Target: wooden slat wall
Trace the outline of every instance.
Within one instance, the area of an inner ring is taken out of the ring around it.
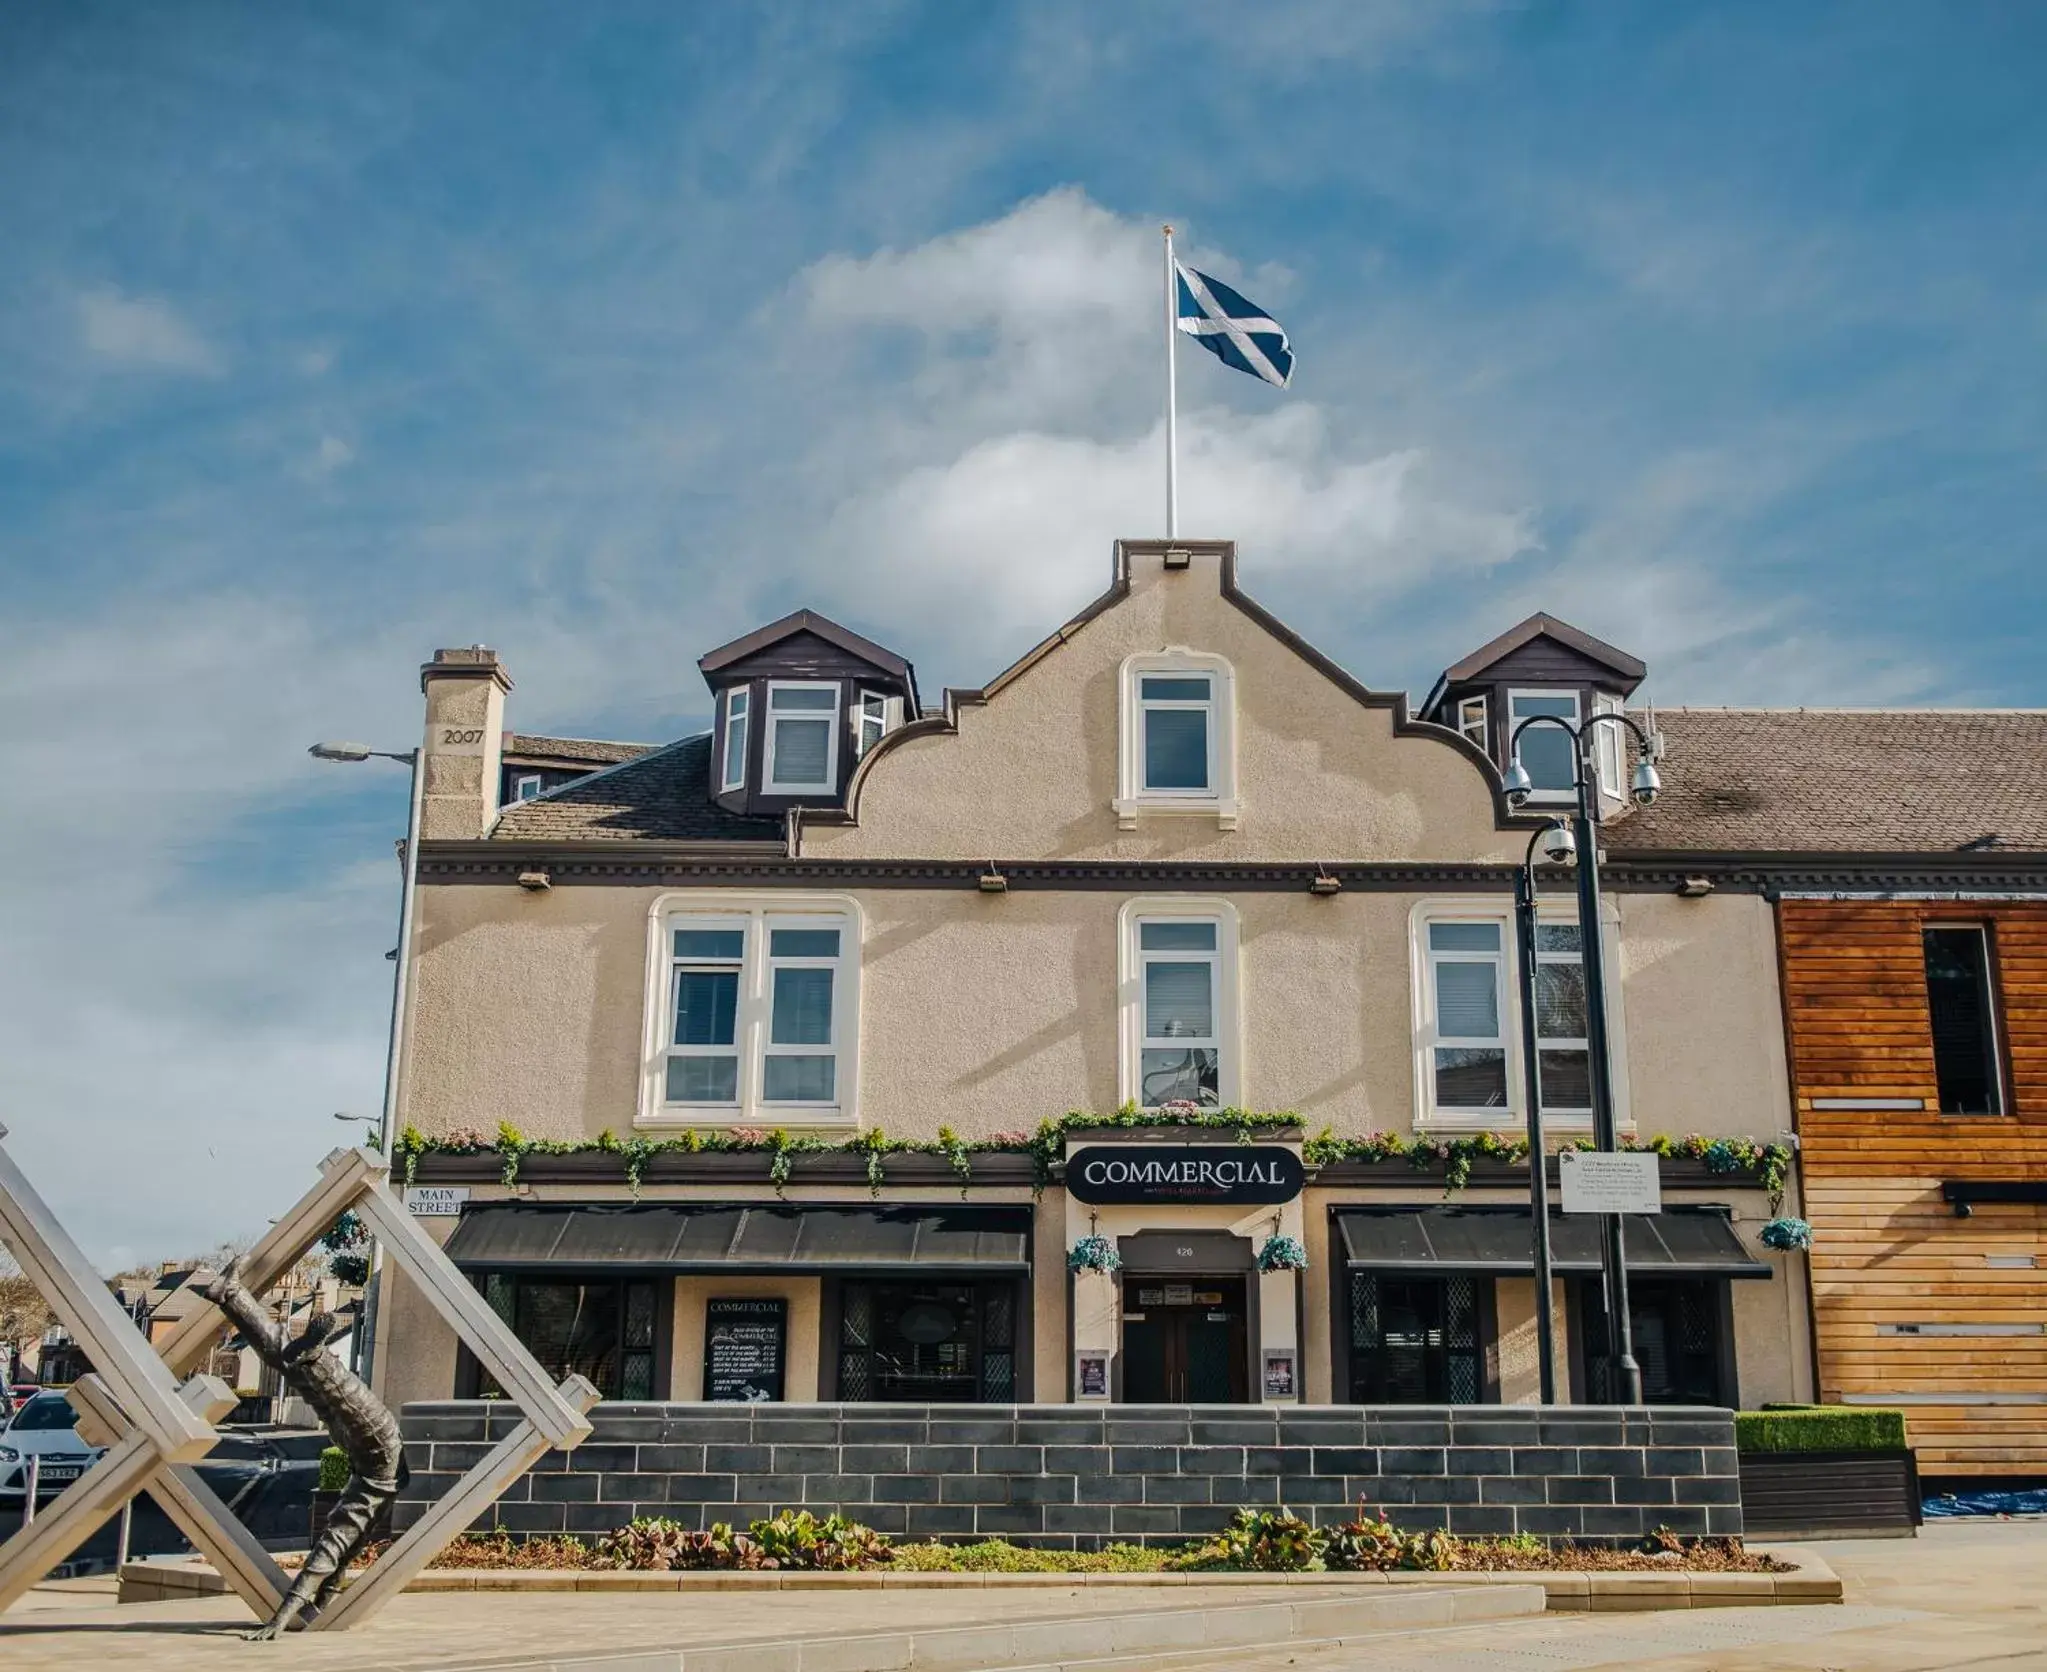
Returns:
[[[1805,1206],[1816,1235],[1811,1259],[1822,1396],[1940,1394],[2047,1396],[2047,1335],[1901,1336],[1878,1333],[1882,1323],[2047,1324],[2047,1208],[1986,1203],[1962,1220],[1939,1198],[1942,1179],[2047,1179],[2047,904],[1784,901],[1779,908],[1786,1008],[1801,1135]],[[1993,924],[2014,1112],[2002,1119],[1938,1115],[1920,936],[1924,924],[1986,922]],[[1921,1472],[1930,1475],[2047,1473],[2047,1404],[1975,1404],[1906,1404]],[[1928,1112],[1814,1110],[1813,1099],[1845,1096],[1921,1097]],[[2033,1256],[2035,1269],[1992,1267],[1989,1256]]]

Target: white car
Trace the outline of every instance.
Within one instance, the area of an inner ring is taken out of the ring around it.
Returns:
[[[38,1459],[38,1501],[53,1495],[77,1479],[103,1452],[87,1444],[76,1432],[76,1412],[62,1393],[47,1391],[35,1394],[22,1405],[0,1433],[0,1507],[20,1507],[26,1492],[30,1456]]]

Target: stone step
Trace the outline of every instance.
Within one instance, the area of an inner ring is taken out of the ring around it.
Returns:
[[[1546,1603],[1540,1585],[1382,1588],[1339,1595],[1291,1596],[1249,1603],[1026,1619],[987,1625],[937,1626],[903,1631],[674,1647],[643,1643],[610,1651],[583,1646],[565,1654],[405,1663],[424,1672],[584,1672],[1055,1672],[1146,1672],[1147,1667],[1238,1660],[1253,1652],[1339,1646],[1353,1638],[1541,1615]]]

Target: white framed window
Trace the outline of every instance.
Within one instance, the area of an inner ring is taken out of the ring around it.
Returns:
[[[1235,829],[1237,819],[1234,678],[1229,662],[1218,656],[1175,648],[1126,659],[1121,670],[1119,794],[1114,804],[1121,828],[1134,829],[1143,814],[1203,814],[1216,818],[1221,829]]]
[[[1601,723],[1595,729],[1594,754],[1595,768],[1600,791],[1607,799],[1620,800],[1623,796],[1624,726],[1612,723]],[[1593,701],[1593,715],[1616,714],[1623,710],[1623,703],[1615,698],[1598,694]]]
[[[841,687],[829,682],[769,682],[764,787],[768,794],[832,792],[836,787]]]
[[[1565,689],[1517,689],[1509,692],[1508,734],[1511,754],[1517,754],[1533,784],[1532,802],[1569,802],[1575,798],[1574,740],[1562,729],[1551,725],[1533,726],[1520,734],[1518,743],[1511,741],[1522,722],[1539,715],[1558,716],[1577,726],[1581,717],[1578,692]]]
[[[1120,1099],[1153,1108],[1172,1102],[1189,1102],[1212,1109],[1241,1103],[1241,1056],[1237,915],[1227,900],[1166,896],[1127,902],[1119,914],[1119,970],[1121,1054]]]
[[[1490,754],[1488,730],[1489,703],[1486,695],[1480,694],[1460,699],[1455,706],[1456,727],[1460,734],[1482,751]]]
[[[513,788],[513,801],[518,802],[532,799],[543,793],[544,783],[543,775],[536,773],[522,773],[515,776]]]
[[[726,692],[722,750],[721,793],[743,789],[746,781],[746,759],[750,726],[750,689],[740,685]]]
[[[871,691],[861,691],[852,715],[853,755],[855,760],[863,758],[868,751],[902,721],[902,699]]]
[[[719,891],[693,891],[662,896],[650,913],[649,1021],[639,1125],[856,1125],[861,914],[851,898],[800,894],[750,895]]]
[[[1450,899],[1421,902],[1410,919],[1415,1047],[1415,1123],[1418,1128],[1465,1130],[1522,1127],[1527,1119],[1516,923],[1511,905]],[[1555,1132],[1586,1131],[1591,1125],[1590,1058],[1581,935],[1573,901],[1544,901],[1537,918],[1534,980],[1537,1057],[1546,1126]],[[1625,1130],[1629,1123],[1624,1015],[1617,966],[1619,918],[1610,900],[1603,915],[1609,1038],[1615,1066],[1615,1120]]]

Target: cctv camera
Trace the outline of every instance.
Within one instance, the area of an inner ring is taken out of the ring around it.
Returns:
[[[1572,862],[1575,858],[1575,838],[1571,829],[1564,825],[1553,825],[1543,832],[1539,844],[1541,855],[1551,863],[1563,864]]]

